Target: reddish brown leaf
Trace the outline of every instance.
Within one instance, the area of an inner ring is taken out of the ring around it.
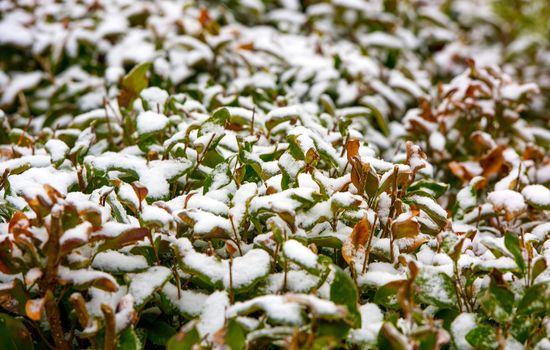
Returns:
[[[391,228],[393,236],[396,239],[408,237],[409,238],[413,238],[417,236],[420,232],[420,225],[416,218],[415,219],[414,213],[408,213],[400,215],[391,225]]]
[[[93,240],[107,239],[104,243],[99,246],[98,251],[99,252],[111,249],[115,249],[115,250],[135,242],[141,240],[149,234],[149,229],[140,227],[138,228],[132,228],[125,231],[115,237],[103,236],[99,235],[95,235]]]
[[[32,320],[34,321],[38,321],[41,319],[42,311],[44,307],[44,301],[43,297],[38,299],[31,299],[27,300],[25,307],[25,311],[27,316]]]
[[[504,147],[498,146],[494,148],[479,161],[480,164],[483,169],[483,176],[487,177],[491,175],[499,172],[501,168],[504,164],[504,160],[503,153]]]
[[[360,145],[360,144],[359,140],[354,139],[350,139],[346,144],[346,148],[347,158],[350,163],[351,163],[351,159],[352,159],[359,154],[358,152]]]
[[[351,237],[351,240],[354,247],[358,247],[360,245],[365,245],[368,239],[369,235],[369,222],[367,218],[368,217],[364,217],[355,225],[350,237]]]

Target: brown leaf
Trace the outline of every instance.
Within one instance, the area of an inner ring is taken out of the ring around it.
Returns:
[[[347,158],[350,163],[353,162],[350,160],[359,155],[358,151],[360,146],[360,144],[359,140],[354,139],[350,139],[346,144],[346,148]]]
[[[34,321],[38,321],[41,319],[42,311],[44,307],[44,301],[43,297],[38,299],[28,299],[25,305],[25,310],[26,314],[30,319]]]
[[[342,245],[342,255],[345,261],[350,265],[358,250],[364,250],[369,237],[369,222],[366,216],[355,225],[350,237],[345,240]]]
[[[392,233],[395,239],[408,237],[409,238],[413,238],[417,236],[420,232],[420,224],[417,220],[412,212],[410,213],[401,214],[396,220],[392,222],[391,227]]]
[[[368,239],[369,235],[369,222],[367,218],[368,217],[364,217],[355,225],[350,237],[353,245],[356,249],[359,245],[365,245]]]
[[[21,211],[17,211],[10,220],[8,227],[8,232],[12,233],[16,237],[22,234],[33,236],[28,230],[30,226],[30,222],[27,216]]]
[[[412,253],[414,252],[421,246],[425,243],[429,241],[429,239],[425,237],[416,236],[418,237],[410,238],[404,238],[398,241],[398,244],[400,248],[399,250],[402,252],[407,253]]]
[[[498,146],[494,148],[479,161],[480,164],[483,169],[483,176],[487,177],[491,175],[499,172],[501,168],[504,164],[504,159],[503,155],[504,147],[502,146]]]
[[[137,181],[134,181],[131,185],[135,192],[140,202],[141,203],[146,197],[148,193],[148,190],[144,185]]]
[[[453,161],[448,164],[448,166],[452,173],[456,176],[464,183],[466,183],[470,181],[473,177],[473,175],[468,171],[464,165],[459,162]]]
[[[53,203],[57,203],[58,199],[64,198],[63,197],[59,191],[58,191],[53,187],[47,184],[46,184],[43,186],[49,198]]]
[[[98,252],[99,252],[111,249],[115,249],[115,250],[143,239],[144,237],[148,236],[149,232],[147,228],[140,227],[138,228],[132,228],[125,231],[115,237],[105,236],[99,235],[97,234],[93,236],[93,241],[104,239],[106,239],[106,241],[98,247]]]

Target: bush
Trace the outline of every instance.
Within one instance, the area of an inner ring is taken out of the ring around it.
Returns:
[[[548,347],[550,304],[549,240],[550,170],[548,118],[550,65],[546,23],[529,19],[544,2],[510,2],[522,11],[522,24],[510,28],[508,0],[496,3],[457,0],[448,2],[334,1],[121,2],[5,3],[0,18],[0,283],[0,338],[9,349],[56,348],[153,349],[360,348],[487,349]]]

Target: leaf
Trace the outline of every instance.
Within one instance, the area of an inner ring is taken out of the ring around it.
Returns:
[[[539,275],[545,271],[547,267],[546,260],[543,256],[533,261],[532,268],[531,283],[533,283]]]
[[[526,265],[521,251],[520,242],[516,234],[510,232],[506,232],[504,238],[504,242],[505,246],[508,250],[513,256],[516,262],[516,263],[520,270],[522,277],[526,269]]]
[[[448,275],[442,272],[430,270],[423,268],[415,279],[415,283],[418,288],[418,292],[417,296],[420,302],[436,306],[440,308],[450,308],[456,306],[457,301],[453,281]]]
[[[369,237],[369,222],[367,217],[365,216],[355,225],[350,237],[351,237],[351,240],[354,247],[358,247],[360,245],[364,245],[366,244]]]
[[[31,334],[26,327],[23,322],[4,313],[0,313],[0,343],[3,350],[33,350],[34,346]]]
[[[447,213],[434,199],[429,196],[419,195],[415,194],[404,198],[404,201],[409,204],[413,204],[425,212],[441,229],[445,227],[447,223]]]
[[[9,222],[8,228],[8,232],[12,233],[16,236],[23,234],[27,234],[32,235],[28,230],[30,226],[30,222],[27,216],[21,211],[16,211],[13,215]]]
[[[538,283],[528,288],[525,292],[517,307],[517,311],[518,315],[543,315],[550,306],[548,304],[550,301],[550,291],[547,283]]]
[[[379,304],[385,307],[394,309],[399,307],[398,296],[399,290],[407,284],[407,280],[399,280],[393,281],[388,283],[377,289],[376,293],[374,297],[374,303]]]
[[[358,307],[358,292],[355,284],[349,275],[340,268],[334,265],[334,278],[331,284],[330,291],[330,300],[337,304],[346,306],[348,311],[348,318],[350,321],[353,328],[359,328],[361,325],[361,316]]]
[[[13,250],[12,242],[6,237],[0,244],[0,272],[7,274],[14,274],[19,273],[20,269],[18,265],[12,255],[12,248]]]
[[[149,229],[141,227],[137,228],[132,228],[124,231],[115,237],[111,237],[107,236],[103,237],[96,235],[96,239],[106,239],[106,241],[99,246],[97,252],[101,252],[109,249],[116,250],[140,240],[149,235]]]
[[[427,194],[437,199],[447,191],[449,187],[446,183],[438,182],[432,179],[422,179],[417,181],[416,181],[407,188],[407,194],[417,193],[418,192]]]
[[[246,344],[246,340],[244,332],[242,328],[238,322],[231,318],[227,323],[225,330],[225,345],[229,347],[232,350],[241,350],[245,348]]]
[[[177,332],[174,328],[164,321],[160,320],[155,320],[157,321],[151,323],[147,328],[147,339],[153,344],[157,346],[166,346],[169,341]]]
[[[398,331],[396,327],[392,324],[388,322],[384,322],[379,332],[378,337],[378,347],[381,349],[404,350],[408,350],[410,348],[408,344],[409,342],[407,338]]]
[[[364,247],[368,240],[369,236],[369,222],[367,217],[365,216],[355,225],[350,237],[345,240],[342,246],[342,255],[345,260],[350,265],[353,259],[353,258],[357,253],[358,250],[364,250]]]
[[[348,162],[352,163],[352,159],[357,156],[358,156],[358,152],[360,145],[360,144],[359,140],[353,139],[349,139],[345,146]]]
[[[465,338],[474,348],[479,349],[496,349],[498,345],[497,343],[495,330],[493,327],[482,325],[473,329],[466,334]]]
[[[506,288],[497,286],[493,280],[489,287],[478,297],[479,303],[481,307],[489,317],[498,322],[504,324],[509,320],[512,314],[514,305],[514,293]]]
[[[392,222],[391,227],[392,233],[394,238],[398,239],[403,238],[414,238],[418,236],[420,232],[420,224],[413,212],[408,212],[400,215],[396,220]]]
[[[167,350],[192,350],[196,344],[200,344],[201,338],[194,324],[191,324],[191,328],[184,326],[184,329],[181,330],[168,341],[166,347]]]
[[[117,98],[119,105],[127,109],[132,103],[139,95],[142,90],[148,86],[147,73],[152,64],[149,62],[145,62],[136,66],[123,78],[121,86],[120,92]]]
[[[498,173],[501,168],[504,164],[504,159],[503,152],[505,148],[504,146],[498,146],[494,148],[479,161],[480,164],[483,169],[483,177],[487,177],[493,174]]]
[[[25,305],[25,310],[26,314],[30,319],[34,321],[38,321],[41,319],[43,307],[44,307],[44,298],[39,298],[41,299],[28,299]]]
[[[138,350],[143,348],[139,338],[136,333],[133,326],[123,331],[119,336],[117,346],[117,350]]]
[[[135,192],[138,198],[140,204],[144,199],[145,199],[148,193],[148,190],[144,185],[137,181],[133,181],[131,185]]]

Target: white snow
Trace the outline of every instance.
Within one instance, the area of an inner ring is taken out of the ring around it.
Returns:
[[[151,111],[146,111],[139,114],[137,118],[137,128],[138,134],[143,135],[162,131],[168,123],[168,119],[165,115],[161,114]]]
[[[317,255],[309,249],[296,240],[291,239],[285,242],[283,246],[283,252],[285,256],[294,261],[307,268],[312,269],[317,268]]]

